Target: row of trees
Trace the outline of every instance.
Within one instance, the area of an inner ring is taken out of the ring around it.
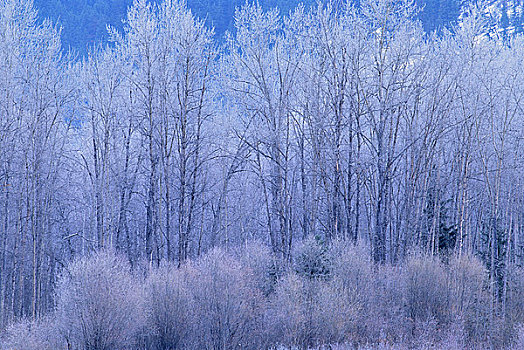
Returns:
[[[217,248],[181,268],[168,263],[159,268],[132,270],[126,259],[109,251],[101,251],[73,262],[64,272],[58,283],[56,312],[38,321],[25,321],[10,327],[3,339],[4,349],[46,350],[57,349],[99,350],[110,349],[166,350],[171,349],[262,349],[290,348],[310,349],[339,344],[341,349],[366,349],[368,345],[386,349],[416,348],[421,349],[511,349],[510,344],[522,347],[522,330],[518,327],[524,320],[524,307],[522,300],[524,289],[523,270],[515,269],[507,300],[507,315],[491,315],[488,275],[479,259],[466,254],[443,264],[435,256],[412,254],[401,269],[386,264],[373,270],[370,253],[366,248],[337,240],[329,247],[312,237],[297,248],[295,261],[289,268],[279,269],[271,251],[265,245],[250,243],[226,252]]]
[[[489,271],[492,311],[502,313],[509,288],[511,267],[521,264],[524,217],[522,75],[521,62],[524,55],[524,39],[518,36],[506,42],[493,34],[481,4],[470,6],[455,29],[438,36],[425,34],[414,18],[418,10],[412,1],[362,0],[359,7],[333,2],[308,9],[300,6],[284,17],[275,10],[264,11],[256,4],[247,4],[236,11],[234,32],[227,35],[224,46],[217,46],[212,31],[190,13],[183,1],[167,0],[158,5],[136,0],[129,10],[124,32],[110,29],[112,45],[94,50],[81,62],[75,62],[61,52],[58,31],[49,23],[38,24],[31,0],[6,0],[0,4],[1,105],[0,134],[0,327],[26,316],[36,318],[54,307],[53,289],[58,273],[74,256],[113,246],[135,267],[146,260],[151,266],[174,260],[178,266],[214,247],[233,245],[254,237],[265,242],[280,262],[292,261],[295,243],[312,235],[329,241],[335,238],[367,241],[375,264],[398,264],[414,246],[431,255],[478,254]]]

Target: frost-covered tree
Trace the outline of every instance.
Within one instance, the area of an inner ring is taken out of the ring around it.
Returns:
[[[0,294],[1,324],[22,316],[37,317],[52,306],[52,289],[62,233],[61,209],[66,197],[61,193],[64,188],[64,168],[70,125],[74,117],[70,111],[71,93],[68,74],[68,59],[61,53],[59,33],[50,22],[38,23],[36,17],[37,13],[30,1],[5,1],[0,4],[0,66],[2,71],[1,90],[0,146],[2,150],[0,158],[0,191],[2,199],[0,246]]]
[[[178,259],[181,263],[188,258],[191,243],[205,214],[205,164],[212,152],[207,146],[209,127],[207,123],[211,112],[209,98],[208,87],[213,71],[214,54],[211,31],[205,27],[203,22],[193,16],[183,1],[165,1],[158,5],[136,0],[129,11],[123,35],[113,31],[113,39],[121,58],[129,67],[125,77],[129,91],[129,101],[124,102],[140,121],[139,130],[141,134],[145,161],[141,182],[145,198],[145,255],[150,260],[160,261],[166,254],[168,259]]]

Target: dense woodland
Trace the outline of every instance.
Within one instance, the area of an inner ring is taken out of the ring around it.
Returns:
[[[287,16],[249,2],[235,11],[234,29],[221,40],[179,0],[165,0],[158,5],[136,0],[129,9],[123,31],[109,27],[110,45],[93,49],[80,61],[62,50],[59,32],[50,21],[39,22],[31,0],[3,0],[0,5],[0,329],[5,331],[0,343],[6,349],[256,349],[297,346],[304,349],[325,344],[466,349],[524,346],[524,301],[524,83],[524,37],[516,33],[509,36],[497,30],[487,2],[466,6],[456,26],[428,35],[417,18],[418,8],[412,0],[362,0],[359,7],[340,2],[298,7]]]

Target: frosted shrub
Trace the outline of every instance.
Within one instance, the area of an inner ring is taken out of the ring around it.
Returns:
[[[363,303],[360,303],[350,296],[354,291],[347,288],[335,277],[332,281],[320,283],[316,298],[314,310],[314,318],[318,336],[316,341],[323,344],[333,344],[347,342],[358,343],[364,341],[365,333],[367,311]]]
[[[145,304],[147,321],[146,334],[151,349],[165,350],[181,348],[189,342],[189,337],[191,329],[193,307],[191,294],[187,284],[187,268],[177,269],[175,266],[169,265],[156,270],[152,271],[146,281],[145,290]]]
[[[372,278],[373,266],[371,259],[371,255],[367,248],[361,245],[354,245],[352,242],[338,241],[333,243],[331,250],[331,254],[333,257],[332,270],[334,275],[343,283],[344,287],[353,289],[356,292],[354,297],[363,301],[368,294]]]
[[[506,274],[505,298],[502,303],[504,316],[504,338],[502,342],[506,344],[513,342],[520,343],[524,341],[524,289],[524,268],[517,266],[511,265],[507,267]],[[484,331],[491,330],[491,334],[493,334],[492,326],[488,323],[486,323]],[[503,332],[499,331],[496,335],[500,335]]]
[[[516,327],[516,339],[513,345],[512,349],[518,350],[516,349],[524,349],[524,325],[520,325]]]
[[[57,295],[57,320],[59,329],[66,339],[69,346],[76,350],[100,350],[133,349],[135,337],[142,325],[141,293],[138,288],[139,283],[134,280],[130,272],[130,266],[124,259],[110,251],[102,251],[75,261],[63,272],[58,284]]]
[[[408,259],[403,271],[403,285],[405,289],[406,305],[406,310],[408,318],[415,322],[425,322],[430,320],[434,320],[440,325],[444,324],[450,321],[449,302],[450,297],[447,282],[446,273],[444,267],[437,257],[416,255]]]
[[[451,259],[448,266],[450,298],[450,312],[457,317],[457,321],[462,323],[466,336],[470,342],[487,341],[489,320],[490,314],[490,297],[488,287],[488,274],[481,262],[476,257],[465,254],[460,257],[456,256]]]
[[[335,344],[348,340],[355,341],[359,340],[358,329],[358,322],[363,321],[362,315],[367,314],[362,306],[354,302],[348,295],[348,291],[336,277],[329,281],[305,278],[292,271],[278,282],[274,295],[272,295],[267,318],[270,326],[271,338],[278,344],[288,346],[296,346],[304,348],[320,345]]]
[[[65,339],[61,337],[52,318],[46,318],[39,321],[29,321],[25,320],[13,325],[8,328],[4,339],[0,338],[0,350],[10,350],[14,349],[19,350],[52,350],[64,348],[66,344]]]
[[[402,282],[402,277],[399,268],[386,265],[377,267],[372,276],[369,306],[366,317],[367,322],[366,335],[370,343],[400,343],[405,337],[407,325],[405,307],[404,292]]]
[[[508,269],[508,284],[507,291],[508,289],[506,305],[507,313],[514,323],[524,323],[524,269],[521,267],[515,267],[517,266]]]
[[[242,266],[238,261],[220,249],[215,249],[201,259],[193,266],[189,266],[188,279],[191,292],[194,299],[194,315],[192,341],[191,348],[196,349],[262,349],[263,333],[263,322],[262,317],[264,305],[262,293],[256,288],[256,282],[250,269]]]
[[[284,275],[284,264],[275,257],[268,246],[259,242],[253,241],[237,247],[234,254],[242,265],[251,270],[256,286],[266,297],[273,292],[278,279]]]
[[[373,266],[371,259],[371,255],[368,249],[361,245],[355,245],[351,242],[338,241],[333,243],[331,250],[331,256],[333,256],[332,272],[333,280],[330,284],[329,289],[331,293],[322,293],[322,299],[324,303],[329,302],[328,295],[330,294],[334,304],[332,307],[334,321],[332,327],[337,329],[337,333],[344,336],[343,338],[351,342],[363,342],[367,337],[369,324],[368,320],[373,287],[372,284],[374,279]],[[329,306],[325,306],[321,309],[325,309]]]
[[[268,312],[268,320],[272,337],[275,342],[288,346],[296,345],[305,347],[312,344],[317,332],[315,328],[314,307],[317,289],[313,288],[312,281],[306,279],[294,273],[290,273],[283,278],[278,283],[274,294],[271,300],[270,308]]]

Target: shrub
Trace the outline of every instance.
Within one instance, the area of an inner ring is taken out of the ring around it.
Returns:
[[[188,277],[189,285],[194,301],[193,342],[190,348],[199,349],[262,349],[263,335],[263,321],[262,317],[264,306],[262,293],[256,288],[256,282],[250,269],[242,266],[239,261],[220,249],[215,249],[201,259],[193,266],[188,266]]]
[[[132,349],[135,337],[142,324],[141,294],[137,287],[139,283],[132,278],[129,265],[124,259],[110,251],[100,251],[88,257],[82,258],[73,262],[67,271],[63,272],[58,284],[57,295],[57,320],[59,329],[73,349],[84,350],[99,350]]]
[[[272,297],[267,317],[270,328],[271,337],[274,343],[287,346],[291,346],[295,345],[303,347],[311,346],[316,335],[314,314],[315,292],[316,281],[310,281],[292,272],[282,278],[277,285],[274,295]]]
[[[256,241],[253,241],[237,247],[234,253],[235,258],[246,268],[250,270],[254,279],[256,286],[266,297],[273,293],[278,279],[284,275],[285,270],[284,263],[275,257],[268,246]]]
[[[357,296],[365,293],[364,289],[370,276],[370,268],[363,265],[359,260],[361,251],[350,243],[339,242],[329,247],[317,238],[310,236],[297,247],[294,263],[294,270],[278,281],[275,292],[271,297],[268,319],[272,327],[270,328],[275,345],[282,345],[290,347],[296,346],[304,348],[325,344],[330,344],[342,342],[349,338],[357,338],[357,323],[363,319],[359,316],[364,314],[364,301],[364,296],[360,300]]]
[[[66,344],[65,340],[60,336],[53,318],[47,318],[37,321],[33,321],[25,320],[11,326],[7,329],[5,339],[0,339],[1,349],[4,350],[10,350],[14,349],[21,350],[54,350],[64,348]]]
[[[468,342],[475,342],[486,341],[489,335],[488,328],[490,313],[490,296],[488,286],[487,273],[481,261],[472,255],[465,254],[460,257],[456,256],[452,258],[449,262],[448,272],[449,276],[449,289],[451,294],[450,301],[450,310],[452,314],[456,315],[457,321],[462,323],[463,329]]]
[[[373,268],[373,264],[371,260],[371,255],[368,249],[361,245],[355,245],[351,242],[341,241],[335,241],[332,246],[330,255],[333,261],[332,266],[332,274],[338,278],[345,288],[351,289],[356,293],[351,296],[363,302],[369,294],[370,285],[372,281]]]
[[[168,265],[152,271],[146,281],[145,290],[146,328],[145,330],[148,345],[151,349],[166,350],[182,348],[189,343],[189,337],[191,330],[193,303],[187,280],[187,269],[178,269],[172,265]]]
[[[511,318],[512,322],[516,323],[524,323],[524,269],[520,267],[513,266],[508,269],[508,274],[507,279],[508,279],[506,307],[507,316]]]
[[[347,342],[359,343],[365,341],[365,336],[366,316],[368,313],[363,304],[358,303],[351,296],[354,290],[349,291],[336,277],[332,281],[319,283],[316,287],[318,290],[314,304],[313,313],[315,329],[317,336],[316,343],[325,344],[334,344]]]
[[[307,240],[298,248],[294,268],[284,273],[283,264],[275,260],[267,247],[256,243],[249,243],[232,253],[217,249],[179,268],[169,264],[156,269],[145,268],[139,271],[147,276],[144,280],[133,277],[128,263],[110,251],[102,251],[75,261],[63,273],[58,283],[56,312],[48,318],[37,322],[23,321],[10,327],[1,341],[0,350],[42,350],[61,349],[88,350],[112,350],[141,349],[147,350],[198,349],[292,349],[357,348],[362,347],[390,349],[413,348],[420,349],[503,348],[513,341],[517,349],[522,343],[522,326],[524,319],[524,271],[517,267],[508,268],[505,300],[493,309],[487,272],[481,262],[472,255],[450,256],[445,265],[436,257],[419,254],[410,256],[401,266],[373,265],[370,252],[365,246],[337,240],[328,248],[314,238]]]
[[[325,311],[329,306],[333,312],[333,322],[331,326],[332,332],[339,335],[333,337],[351,342],[358,343],[367,342],[369,333],[371,300],[373,288],[372,284],[375,278],[369,250],[361,245],[356,245],[352,242],[337,241],[332,244],[330,255],[333,257],[332,270],[333,281],[322,295],[320,302],[326,305],[320,309]]]
[[[408,332],[407,320],[405,306],[405,292],[403,288],[403,277],[398,267],[387,265],[376,267],[376,271],[372,275],[371,286],[369,296],[370,300],[366,318],[366,331],[367,341],[371,343],[399,343],[403,342]]]
[[[438,258],[433,256],[415,255],[409,258],[403,271],[403,285],[405,289],[406,307],[406,311],[408,318],[414,322],[426,322],[432,320],[436,321],[440,325],[447,324],[451,319],[451,315],[449,311],[449,305],[450,297],[445,268]]]

